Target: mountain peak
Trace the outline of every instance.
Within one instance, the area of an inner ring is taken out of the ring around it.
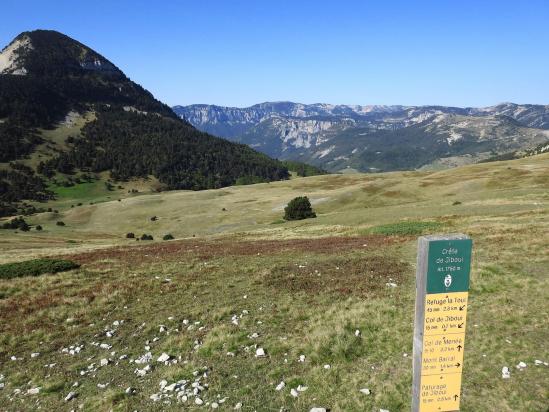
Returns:
[[[124,76],[122,72],[112,63],[107,59],[87,46],[59,32],[51,30],[36,30],[21,33],[7,46],[0,52],[0,74],[23,75],[51,75],[55,76],[71,74],[99,73],[103,75],[114,76]]]

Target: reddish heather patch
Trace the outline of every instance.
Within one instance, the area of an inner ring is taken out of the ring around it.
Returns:
[[[117,247],[67,256],[71,259],[81,264],[94,263],[103,260],[117,260],[131,264],[138,264],[163,260],[163,261],[178,260],[188,256],[203,259],[232,256],[271,255],[290,252],[332,253],[343,250],[372,249],[384,247],[407,240],[406,238],[389,237],[380,235],[370,235],[358,237],[332,237],[309,239],[237,241],[219,240],[208,241],[198,240],[188,240],[174,241],[129,247]]]

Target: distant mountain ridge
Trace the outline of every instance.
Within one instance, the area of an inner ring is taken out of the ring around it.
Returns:
[[[152,94],[131,80],[108,59],[81,43],[59,32],[46,30],[21,33],[0,52],[0,179],[0,216],[20,212],[25,201],[44,201],[55,195],[48,187],[62,185],[72,185],[99,178],[100,173],[108,172],[113,180],[156,177],[164,189],[189,189],[196,190],[221,187],[240,183],[286,179],[290,176],[285,165],[242,144],[238,144],[201,132],[177,116],[168,106],[154,98]],[[33,210],[28,205],[24,210]]]
[[[304,104],[289,102],[267,102],[244,108],[203,105],[175,106],[172,110],[198,128],[246,144],[271,156],[283,159],[300,160],[334,171],[353,169],[364,171],[398,170],[431,166],[444,167],[473,162],[498,154],[514,150],[531,148],[549,139],[549,106],[507,103],[484,108],[433,106],[374,105],[370,106],[315,104]]]

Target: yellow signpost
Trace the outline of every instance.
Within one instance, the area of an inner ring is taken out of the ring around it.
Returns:
[[[430,236],[418,238],[418,259],[416,279],[416,313],[414,333],[413,389],[412,412],[431,412],[458,411],[461,397],[461,380],[465,342],[465,336],[472,240],[464,235],[451,235],[447,236]]]

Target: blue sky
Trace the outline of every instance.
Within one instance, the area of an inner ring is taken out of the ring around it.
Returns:
[[[483,106],[506,102],[549,104],[549,1],[374,1],[174,1],[170,2],[118,1],[23,1],[3,0],[0,42],[4,46],[21,31],[43,28],[58,30],[88,45],[118,65],[129,77],[149,90],[158,98],[171,105],[199,103],[245,106],[264,101],[292,100],[305,103],[380,104]]]

